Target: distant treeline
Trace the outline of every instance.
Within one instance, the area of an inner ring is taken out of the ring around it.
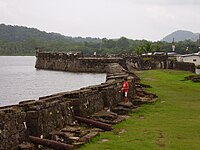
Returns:
[[[81,52],[85,55],[91,55],[95,52],[100,55],[111,54],[135,54],[140,55],[138,54],[157,51],[172,51],[172,43],[162,42],[164,41],[153,42],[145,40],[135,40],[127,39],[126,37],[122,37],[118,39],[109,39],[103,38],[103,39],[87,37],[88,38],[74,37],[76,38],[64,36],[60,34],[54,33],[48,33],[32,28],[4,25],[6,24],[0,24],[0,55],[35,55],[35,48],[38,47],[45,51],[58,51],[62,52],[77,51]],[[175,43],[177,53],[186,53],[197,52],[199,46],[198,42],[193,42],[189,40],[185,40],[187,41],[183,41]]]

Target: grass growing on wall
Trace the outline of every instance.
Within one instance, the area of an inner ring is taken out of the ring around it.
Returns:
[[[138,112],[132,113],[130,118],[123,122],[114,126],[114,130],[110,132],[105,132],[103,133],[81,148],[79,149],[86,150],[149,150],[153,149],[154,150],[158,149],[167,150],[200,150],[200,84],[189,81],[181,81],[186,76],[192,74],[187,72],[182,71],[166,70],[150,70],[138,74],[141,78],[143,83],[150,84],[152,88],[148,90],[155,93],[158,95],[158,101],[153,104],[144,105]]]
[[[197,65],[196,68],[199,69],[200,69],[200,65]]]

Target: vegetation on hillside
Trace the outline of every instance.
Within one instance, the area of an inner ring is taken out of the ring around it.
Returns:
[[[153,42],[145,40],[135,40],[129,39],[125,37],[122,37],[118,39],[111,39],[103,38],[103,39],[87,37],[88,38],[62,36],[64,35],[56,33],[48,33],[41,31],[37,29],[18,26],[13,26],[2,24],[0,24],[0,55],[35,55],[35,48],[40,47],[44,51],[58,51],[62,52],[77,51],[83,52],[84,55],[91,55],[96,51],[98,55],[113,54],[134,54],[139,55],[143,53],[158,51],[171,51],[172,44],[162,41]],[[187,52],[197,52],[199,47],[197,42],[193,42],[189,40],[175,43],[176,47],[176,52],[181,53],[186,53],[186,48],[189,47]]]

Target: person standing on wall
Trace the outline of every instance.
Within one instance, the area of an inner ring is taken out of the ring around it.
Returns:
[[[124,78],[123,86],[122,87],[123,95],[123,99],[124,103],[127,103],[128,101],[128,93],[129,85],[127,79],[128,78]]]

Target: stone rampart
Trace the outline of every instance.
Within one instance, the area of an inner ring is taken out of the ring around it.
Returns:
[[[23,112],[14,106],[13,107],[9,106],[11,107],[5,107],[0,109],[0,150],[6,150],[13,149],[17,149],[19,144],[21,143],[27,139],[26,129],[25,128],[24,123],[26,119],[26,114],[27,113]]]
[[[18,105],[7,107],[0,108],[0,116],[1,114],[0,123],[0,150],[11,149],[18,149],[19,144],[23,142],[28,140],[28,135],[32,135],[40,137],[49,137],[51,132],[56,129],[64,126],[72,122],[73,110],[69,101],[64,99],[60,99],[62,98],[58,96],[56,97],[52,97],[42,100],[35,101],[35,100],[27,102],[23,102]]]
[[[91,115],[101,110],[105,107],[110,107],[111,110],[116,105],[122,100],[122,95],[121,90],[123,79],[124,77],[128,77],[129,87],[129,100],[133,99],[135,92],[135,79],[133,75],[127,74],[124,70],[119,64],[114,62],[121,62],[121,59],[89,59],[81,58],[76,56],[58,55],[60,54],[39,53],[38,58],[36,64],[36,68],[44,69],[59,70],[67,71],[100,72],[107,72],[107,81],[99,85],[86,87],[79,90],[72,91],[59,93],[47,96],[40,97],[39,100],[35,100],[23,101],[17,105],[2,107],[0,107],[0,150],[13,149],[13,150],[18,149],[20,144],[24,142],[28,142],[29,140],[28,136],[30,135],[44,138],[51,139],[51,133],[56,130],[63,129],[66,125],[71,124],[75,121],[74,116],[81,116],[86,117]],[[81,66],[80,64],[84,66],[82,70],[76,68]],[[64,58],[68,56],[68,59]]]
[[[131,56],[127,56],[126,55],[125,60],[127,60],[127,61],[132,63],[136,69],[144,70],[155,69],[172,69],[174,64],[173,57],[169,57],[168,55],[145,55],[137,56],[133,56],[129,55]]]
[[[175,62],[175,64],[174,69],[181,70],[189,71],[195,73],[195,64],[194,63],[184,62]]]
[[[122,81],[110,81],[101,84],[101,85],[87,87],[79,90],[68,92],[59,93],[57,94],[39,98],[39,100],[34,100],[22,102],[18,105],[11,106],[5,107],[0,108],[1,123],[0,124],[0,150],[9,149],[17,149],[20,143],[27,140],[29,135],[51,139],[51,134],[54,130],[64,128],[68,124],[72,124],[74,120],[74,115],[81,116],[85,117],[90,115],[101,110],[105,107],[111,107],[111,108],[121,101],[121,93],[119,92],[121,88]],[[133,79],[129,80],[130,84],[130,93],[134,93],[134,83]],[[129,96],[134,96],[130,94]]]
[[[81,56],[77,54],[59,53],[38,53],[35,67],[38,69],[58,70],[62,71],[79,72],[90,72],[103,73],[107,72],[106,70],[106,66],[111,63],[117,63],[126,68],[126,62],[121,58],[113,58],[99,57],[101,58],[95,57],[81,57]]]

